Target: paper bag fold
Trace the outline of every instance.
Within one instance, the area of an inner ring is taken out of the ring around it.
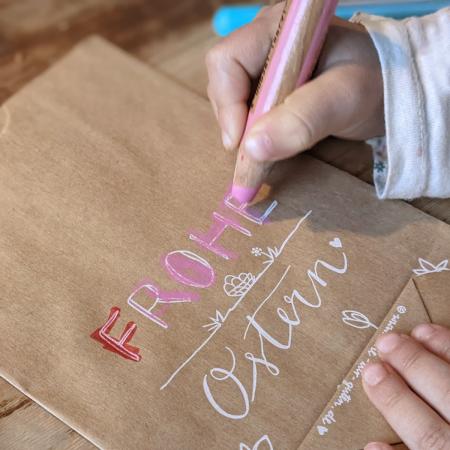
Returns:
[[[378,202],[370,186],[306,155],[276,165],[268,181],[270,195],[253,209],[261,215],[272,202],[277,202],[264,224],[226,204],[225,197],[233,172],[235,155],[223,153],[213,114],[207,102],[99,38],[88,39],[5,103],[10,120],[0,139],[0,326],[2,330],[0,374],[102,449],[242,449],[269,440],[274,449],[296,450],[372,335],[372,325],[360,330],[343,322],[344,311],[356,311],[373,324],[381,323],[421,257],[436,263],[448,257],[450,227],[400,202]],[[179,263],[168,264],[175,253]]]
[[[364,392],[361,381],[361,372],[364,366],[369,362],[377,359],[374,343],[380,334],[392,331],[400,333],[410,333],[415,326],[422,323],[434,323],[450,327],[450,272],[445,270],[437,273],[430,273],[410,280],[361,354],[355,362],[338,388],[336,393],[324,409],[322,413],[300,446],[298,450],[357,450],[363,448],[368,442],[377,441],[394,444],[399,442],[399,438],[370,402]]]

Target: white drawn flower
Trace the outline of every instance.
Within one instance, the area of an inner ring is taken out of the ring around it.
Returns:
[[[223,291],[230,297],[239,297],[246,293],[251,288],[255,281],[255,276],[251,273],[242,273],[236,276],[232,275],[227,275],[224,280]]]
[[[280,250],[276,247],[270,248],[272,247],[267,247],[265,251],[260,247],[253,247],[251,251],[252,254],[257,257],[263,256],[266,258],[263,264],[270,264],[274,262],[274,261],[279,255],[281,253]]]
[[[444,271],[449,271],[448,264],[448,259],[441,261],[439,264],[435,265],[419,257],[418,261],[421,267],[417,269],[413,269],[413,273],[418,276],[420,276],[431,273],[436,273]]]
[[[261,256],[263,253],[262,249],[259,247],[253,247],[251,251],[252,255],[253,255],[257,257]]]

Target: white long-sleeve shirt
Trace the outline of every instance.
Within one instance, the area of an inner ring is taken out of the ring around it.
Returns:
[[[419,197],[450,197],[450,8],[446,8],[434,14],[420,18],[411,18],[401,21],[363,14],[357,14],[352,20],[365,26],[372,38],[378,52],[383,74],[386,136],[370,142],[374,150],[374,179],[377,193],[380,198],[394,198],[411,199]]]

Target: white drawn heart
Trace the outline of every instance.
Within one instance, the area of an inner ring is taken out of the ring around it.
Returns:
[[[317,426],[317,430],[320,436],[321,436],[325,435],[328,431],[328,428],[323,426]]]
[[[342,248],[342,244],[340,239],[337,237],[333,240],[329,242],[329,245],[335,248]]]

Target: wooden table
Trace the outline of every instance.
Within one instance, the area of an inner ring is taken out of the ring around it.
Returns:
[[[27,82],[41,73],[85,36],[95,33],[101,35],[135,56],[205,97],[207,78],[203,62],[206,50],[219,40],[213,35],[210,25],[211,14],[222,1],[218,0],[71,0],[0,0],[0,103],[16,92]],[[38,449],[91,449],[95,447],[49,413],[0,378],[0,449],[15,450]],[[371,153],[365,144],[329,140],[313,151],[314,156],[354,175],[367,182],[372,182]],[[414,206],[450,224],[450,200],[421,199],[413,202]]]

